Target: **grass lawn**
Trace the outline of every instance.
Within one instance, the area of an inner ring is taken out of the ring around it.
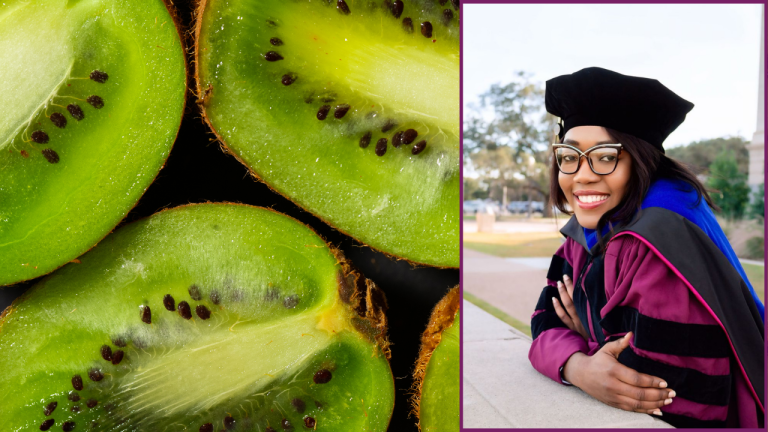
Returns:
[[[756,292],[761,301],[765,302],[764,297],[764,271],[765,267],[757,265],[751,264],[742,263],[742,267],[743,266],[749,280]]]
[[[542,233],[538,232],[528,233],[464,233],[464,247],[481,252],[496,256],[505,257],[551,257],[559,247],[563,244],[562,237],[556,233]]]
[[[531,330],[530,326],[514,318],[474,295],[465,291],[463,293],[463,298],[476,306],[520,331],[531,337]]]

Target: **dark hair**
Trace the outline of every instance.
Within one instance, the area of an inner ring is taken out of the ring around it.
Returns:
[[[600,219],[597,226],[598,238],[602,240],[600,234],[603,227],[608,223],[615,225],[625,225],[629,223],[639,209],[645,197],[652,182],[660,178],[681,180],[696,190],[698,196],[694,205],[698,206],[703,197],[711,208],[719,210],[704,187],[692,171],[682,164],[670,158],[647,142],[634,136],[606,128],[607,132],[615,142],[622,144],[624,150],[632,156],[632,166],[629,180],[623,200],[614,208],[607,211]],[[550,174],[550,199],[552,204],[563,213],[572,214],[566,207],[567,201],[558,181],[559,171],[557,164],[553,156]],[[601,240],[600,244],[604,246]]]

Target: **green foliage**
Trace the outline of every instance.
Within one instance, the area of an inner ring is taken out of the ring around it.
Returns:
[[[484,185],[479,179],[469,178],[464,178],[464,200],[484,199],[488,198],[489,193],[487,185]]]
[[[765,207],[764,202],[764,184],[760,184],[756,191],[753,193],[749,211],[750,216],[758,220],[762,223],[764,220],[764,211]]]
[[[746,246],[747,258],[756,259],[764,259],[764,237],[760,236],[756,236],[751,238],[747,240]]]
[[[733,152],[726,149],[715,158],[710,167],[710,176],[707,183],[710,188],[714,190],[711,196],[715,204],[720,207],[724,216],[730,219],[739,219],[743,217],[748,203],[749,195],[749,188],[746,182],[746,175],[740,172],[737,160]]]
[[[717,156],[726,151],[731,151],[735,156],[739,172],[744,175],[748,175],[749,154],[746,146],[750,143],[739,137],[731,137],[727,138],[717,138],[698,141],[687,145],[666,149],[666,155],[686,164],[697,174],[705,174],[709,173],[709,168],[713,163]]]

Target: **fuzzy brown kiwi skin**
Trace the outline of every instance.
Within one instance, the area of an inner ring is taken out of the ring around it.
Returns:
[[[201,118],[210,129],[223,152],[233,157],[246,168],[253,179],[265,185],[273,192],[285,198],[322,221],[322,222],[345,235],[354,239],[361,244],[383,254],[394,261],[406,261],[414,268],[421,268],[428,267],[442,269],[449,269],[458,267],[431,265],[424,264],[391,254],[373,246],[368,245],[332,224],[320,215],[296,203],[289,197],[266,182],[239,156],[233,151],[229,147],[208,118],[205,108],[210,97],[214,94],[215,90],[212,86],[202,87],[199,76],[199,45],[203,13],[207,4],[208,0],[197,0],[193,6],[194,10],[194,39],[192,48],[195,54],[192,62],[195,66],[194,72],[195,92],[197,99],[195,105],[199,107]]]
[[[460,307],[461,301],[461,294],[458,284],[447,293],[438,303],[433,310],[427,328],[422,335],[419,356],[414,369],[413,376],[414,382],[410,390],[412,395],[411,403],[412,407],[412,413],[418,420],[420,417],[420,401],[423,382],[427,366],[434,351],[440,343],[443,331],[453,325],[455,316]],[[421,425],[417,423],[420,431]]]
[[[189,105],[189,100],[195,95],[190,87],[193,76],[187,57],[188,49],[188,38],[182,30],[183,25],[178,15],[178,12],[172,0],[162,0],[172,19],[178,34],[182,51],[185,59],[184,65],[185,69],[185,105],[182,109],[183,114],[176,131],[173,142],[160,168],[152,179],[148,186],[154,183],[167,162],[167,160],[174,146]],[[80,253],[78,257],[88,252],[121,225],[119,223],[115,227],[100,238],[97,242]],[[11,287],[16,285],[36,278],[41,276],[37,276],[32,278],[23,279],[4,287]],[[51,270],[48,274],[52,273],[67,264],[78,261],[75,259],[71,261],[66,262]],[[137,200],[131,208],[126,213],[127,216],[138,204],[140,200]],[[0,326],[6,311],[11,308],[11,304],[0,316]]]

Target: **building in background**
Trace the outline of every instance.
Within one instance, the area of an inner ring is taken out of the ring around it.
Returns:
[[[764,182],[764,79],[765,75],[764,62],[764,24],[761,31],[760,61],[759,64],[759,81],[757,126],[750,145],[747,146],[749,153],[749,169],[748,184],[753,192]],[[761,22],[764,22],[764,15],[765,11],[763,7],[763,10]]]

